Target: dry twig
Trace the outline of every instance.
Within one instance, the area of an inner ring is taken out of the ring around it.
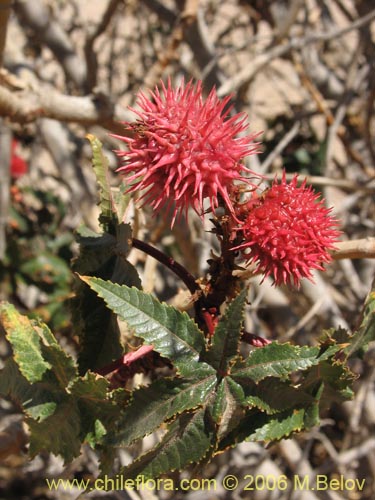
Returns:
[[[6,88],[0,86],[0,116],[8,117],[13,121],[24,123],[30,122],[35,120],[39,117],[45,117],[54,119],[59,121],[80,123],[85,126],[100,125],[114,132],[124,134],[124,128],[119,122],[129,120],[129,113],[119,105],[112,103],[108,97],[101,94],[95,95],[89,95],[80,97],[61,94],[51,87],[43,86],[36,90],[29,89],[21,92],[11,92]]]

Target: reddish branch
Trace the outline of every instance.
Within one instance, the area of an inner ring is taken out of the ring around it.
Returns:
[[[123,367],[131,368],[131,365],[136,366],[137,364],[136,362],[150,354],[153,350],[153,345],[144,345],[135,351],[127,353],[120,358],[100,369],[95,371],[100,375],[105,376],[113,372],[118,370]]]
[[[109,377],[111,388],[113,389],[125,386],[127,382],[133,378],[135,374],[140,373],[146,374],[154,371],[158,368],[165,368],[174,369],[168,359],[162,357],[158,352],[154,351],[152,345],[143,345],[135,351],[127,353],[117,360],[95,371],[100,375]]]
[[[245,331],[242,335],[241,340],[255,347],[263,347],[271,343],[271,341],[255,334],[250,333]]]
[[[162,252],[156,248],[140,240],[133,238],[132,241],[132,246],[142,251],[151,256],[164,265],[178,276],[185,284],[190,292],[193,294],[199,291],[200,288],[196,281],[195,277],[180,264],[173,259],[174,258],[169,257]]]

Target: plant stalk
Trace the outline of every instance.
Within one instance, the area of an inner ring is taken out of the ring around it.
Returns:
[[[199,285],[197,284],[196,279],[186,268],[172,258],[168,256],[156,248],[143,241],[139,240],[135,238],[132,238],[132,246],[142,251],[151,256],[164,265],[178,276],[185,284],[190,292],[193,294],[199,291],[200,289]]]

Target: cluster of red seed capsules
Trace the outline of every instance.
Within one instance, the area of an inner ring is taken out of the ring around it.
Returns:
[[[331,259],[329,250],[333,248],[339,234],[336,221],[330,214],[331,210],[324,206],[324,201],[304,182],[298,186],[296,175],[289,184],[284,174],[278,182],[276,178],[269,189],[261,190],[262,176],[244,166],[243,158],[259,151],[258,134],[246,134],[247,126],[245,114],[230,115],[229,96],[220,101],[214,89],[204,100],[201,81],[195,85],[191,82],[173,88],[169,80],[166,87],[163,83],[147,96],[141,92],[138,97],[138,109],[133,109],[139,118],[134,122],[124,124],[131,132],[131,137],[116,136],[127,143],[127,150],[116,152],[124,161],[119,170],[130,184],[128,192],[140,192],[138,201],[151,206],[155,212],[163,211],[171,213],[171,226],[182,213],[187,217],[190,206],[203,218],[208,212],[211,216],[221,206],[232,221],[234,249],[246,264],[256,264],[255,272],[268,276],[272,276],[276,285],[289,284],[299,285],[301,278],[312,278],[312,269],[323,269],[322,265]]]

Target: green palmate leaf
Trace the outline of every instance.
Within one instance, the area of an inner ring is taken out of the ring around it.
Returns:
[[[345,353],[349,358],[359,352],[367,349],[368,343],[375,340],[375,279],[372,288],[372,289],[367,298],[364,307],[362,315],[362,321],[358,330],[350,340],[350,345],[345,349]]]
[[[106,307],[97,295],[77,280],[75,298],[71,301],[74,330],[80,339],[80,349],[78,361],[81,374],[90,369],[94,370],[104,366],[122,355],[123,349],[120,340],[120,332],[115,315]],[[79,236],[80,253],[77,259],[73,262],[72,268],[76,273],[94,274],[109,280],[112,277],[117,258],[115,254],[116,239],[113,235],[105,234],[95,236]]]
[[[90,142],[93,154],[93,165],[100,191],[100,206],[101,214],[99,219],[106,231],[111,223],[117,220],[117,214],[111,191],[109,179],[109,173],[108,160],[103,153],[102,148],[102,144],[99,139],[90,134],[86,136]]]
[[[324,387],[322,399],[322,407],[327,408],[334,402],[342,402],[342,401],[353,398],[353,391],[352,386],[356,376],[352,373],[348,367],[333,360],[329,360],[312,367],[306,372],[305,377],[301,384],[301,389],[310,392],[314,391],[317,386],[322,382],[324,383]]]
[[[9,397],[21,407],[25,413],[30,430],[30,451],[32,455],[44,450],[59,454],[67,461],[78,455],[82,441],[86,439],[93,445],[101,439],[106,431],[106,426],[117,417],[119,410],[112,401],[106,401],[106,392],[108,384],[103,378],[91,374],[91,378],[77,379],[77,370],[73,360],[63,351],[46,325],[29,319],[21,315],[10,304],[1,304],[1,315],[6,333],[14,352],[14,358],[8,358],[0,377],[0,394]]]
[[[30,454],[33,456],[44,450],[61,455],[66,461],[70,461],[79,454],[81,443],[79,436],[80,416],[76,403],[60,385],[57,380],[50,371],[45,372],[40,381],[31,383],[23,376],[13,359],[9,357],[0,375],[0,394],[9,397],[16,403],[22,407],[27,417],[26,421],[30,430]]]
[[[75,362],[72,357],[68,356],[58,343],[52,333],[46,325],[39,321],[34,321],[34,327],[41,339],[41,348],[44,359],[51,364],[53,373],[62,388],[66,388],[77,375],[77,368]]]
[[[266,442],[278,440],[286,438],[295,432],[299,432],[305,429],[311,428],[313,426],[319,424],[319,421],[317,409],[317,404],[310,407],[296,409],[270,416],[265,417],[264,424],[259,426],[253,433],[248,436],[247,440],[252,441],[266,441]]]
[[[286,438],[293,433],[308,429],[315,425],[319,424],[319,401],[322,395],[323,383],[317,390],[310,404],[301,407],[297,404],[285,411],[275,413],[270,415],[255,408],[248,411],[245,417],[238,421],[238,425],[227,435],[222,440],[218,445],[218,450],[222,450],[234,445],[245,440],[252,441],[264,441],[268,442]]]
[[[41,351],[40,338],[28,318],[19,314],[13,305],[6,303],[1,303],[0,308],[0,320],[6,332],[7,336],[13,347],[15,359],[19,366],[21,371],[27,380],[31,382],[35,382],[42,379],[44,373],[51,368],[50,364],[44,360]]]
[[[120,340],[120,333],[115,314],[107,308],[102,300],[91,290],[79,282],[76,288],[76,298],[72,301],[73,317],[73,322],[76,332],[80,338],[81,350],[79,356],[79,364],[81,373],[85,373],[89,369],[98,369],[108,364],[122,355],[123,349]],[[85,232],[77,237],[80,245],[80,254],[73,264],[73,271],[82,274],[93,275],[122,284],[141,287],[140,279],[136,270],[126,259],[130,250],[131,232],[130,224],[118,224],[115,229],[116,236],[106,233],[99,235]]]
[[[242,387],[234,381],[231,377],[227,376],[221,380],[218,386],[216,396],[212,408],[212,416],[218,427],[216,432],[218,440],[220,439],[237,425],[239,420],[244,416],[245,412],[243,404],[244,394]]]
[[[108,383],[104,378],[90,372],[83,378],[79,378],[74,360],[63,351],[46,325],[21,315],[10,304],[1,304],[0,313],[7,336],[13,348],[14,356],[7,359],[0,373],[0,394],[11,399],[22,408],[26,416],[26,420],[30,430],[30,454],[34,455],[45,450],[62,456],[66,462],[79,455],[82,442],[87,441],[93,446],[100,444],[103,438],[118,417],[121,399],[118,393],[115,400],[108,390]]]
[[[118,215],[118,221],[122,221],[126,220],[126,213],[130,202],[132,198],[131,194],[128,191],[128,187],[122,182],[119,187],[118,191],[113,194],[116,207],[116,211]]]
[[[320,402],[323,394],[324,388],[324,383],[322,382],[316,389],[314,392],[314,402],[310,405],[305,408],[305,417],[304,424],[306,429],[310,429],[314,426],[319,425],[320,421]]]
[[[23,376],[30,382],[36,382],[42,380],[44,374],[51,370],[64,388],[76,374],[73,359],[63,351],[46,325],[30,319],[18,313],[13,305],[6,303],[0,303],[0,320],[6,333],[7,338],[12,346],[15,360]]]
[[[72,411],[68,395],[65,388],[76,374],[73,360],[62,351],[52,334],[45,325],[31,321],[26,317],[21,315],[11,305],[3,304],[2,309],[3,324],[14,352],[14,357],[7,360],[0,377],[0,391],[4,396],[8,396],[22,407],[28,417],[28,422],[30,430],[30,454],[35,454],[43,449],[61,454],[66,460],[70,460],[79,453],[80,444],[76,430],[79,415],[74,407]]]
[[[99,235],[84,228],[79,231],[77,237],[80,247],[80,254],[73,264],[73,271],[82,274],[95,276],[118,283],[141,288],[141,283],[137,271],[126,259],[130,249],[132,234],[130,225],[118,223],[118,216],[112,195],[108,177],[108,162],[102,151],[102,143],[90,133],[87,137],[90,141],[93,152],[93,166],[100,189],[100,205],[101,213],[99,220],[105,232]],[[123,349],[120,340],[120,331],[115,316],[95,294],[80,283],[76,290],[76,297],[71,303],[74,323],[77,334],[80,338],[81,350],[79,354],[79,363],[80,373],[101,368],[122,355]]]
[[[129,286],[134,286],[141,287],[140,279],[136,270],[126,259],[131,249],[132,230],[130,225],[121,223],[116,225],[113,234],[106,233],[98,234],[83,227],[77,233],[76,237],[80,250],[79,256],[73,262],[72,268],[76,273],[88,275],[109,276],[114,282],[127,284]]]
[[[123,351],[123,347],[120,340],[120,332],[116,317],[101,304],[99,304],[93,294],[81,295],[80,305],[82,313],[81,322],[76,321],[76,331],[80,330],[80,344],[81,350],[78,358],[80,373],[83,374],[90,370],[96,370],[105,366],[122,355]]]
[[[131,444],[135,440],[141,438],[157,429],[163,422],[187,410],[193,409],[204,404],[214,389],[216,381],[216,376],[211,374],[201,379],[162,379],[156,381],[146,388],[142,388],[133,393],[133,398],[128,407],[124,410],[115,427],[108,436],[106,443],[111,445],[124,446]]]
[[[80,433],[80,414],[77,404],[75,400],[66,396],[63,400],[59,402],[53,414],[46,418],[42,422],[30,419],[27,421],[30,431],[30,455],[34,456],[41,451],[46,450],[56,455],[60,455],[64,458],[65,462],[69,462],[79,455],[81,446]]]
[[[63,457],[67,463],[80,454],[81,444],[86,441],[93,447],[102,443],[104,437],[113,426],[120,412],[120,407],[107,391],[108,383],[105,379],[89,372],[83,379],[78,378],[73,380],[68,390],[63,390],[51,373],[46,372],[41,381],[30,384],[22,374],[13,359],[9,358],[0,374],[0,394],[10,398],[22,408],[27,418],[26,421],[30,430],[30,454],[33,456],[42,451],[47,451]]]
[[[217,370],[219,374],[225,375],[229,369],[230,364],[237,355],[244,318],[244,306],[247,294],[246,288],[230,303],[225,313],[219,322],[215,331],[211,347],[207,354],[206,358],[207,362]]]
[[[34,419],[29,419],[28,424],[31,432],[30,441],[30,453],[34,455],[43,450],[47,450],[57,455],[61,455],[67,463],[80,454],[81,443],[87,442],[93,447],[102,444],[103,439],[116,420],[120,411],[118,406],[108,393],[108,383],[104,378],[92,373],[87,373],[84,378],[77,378],[71,385],[69,391],[60,396],[60,400],[56,406],[55,411],[41,422]]]
[[[237,364],[231,371],[232,376],[236,380],[243,378],[249,378],[255,382],[258,382],[267,377],[287,378],[291,372],[299,370],[305,370],[310,367],[317,364],[331,356],[340,349],[340,346],[334,345],[330,346],[322,353],[318,347],[304,347],[294,346],[290,344],[279,344],[275,342],[260,349],[257,349],[251,352],[246,360]]]
[[[134,330],[136,335],[144,340],[163,356],[171,360],[182,376],[188,377],[192,375],[199,377],[203,374],[215,373],[213,368],[199,360],[201,354],[205,348],[204,336],[195,323],[186,313],[182,313],[173,307],[160,303],[157,299],[150,295],[133,288],[122,286],[96,278],[82,277],[81,279],[87,283],[107,303],[108,307],[120,316]]]
[[[298,408],[310,406],[316,400],[311,394],[299,388],[291,386],[288,382],[284,382],[279,379],[273,377],[269,377],[256,384],[250,380],[242,386],[245,393],[243,400],[243,404],[250,407],[255,407],[266,413],[271,415],[277,413],[282,412],[291,408]]]
[[[72,265],[73,271],[90,275],[95,272],[100,272],[100,270],[105,269],[108,264],[108,261],[115,256],[115,250],[117,242],[115,235],[107,233],[98,234],[90,230],[83,226],[76,232],[76,240],[79,245],[79,256],[74,260]]]
[[[113,271],[111,281],[120,284],[126,285],[130,287],[134,286],[140,289],[142,288],[141,281],[137,271],[133,265],[128,261],[126,260],[131,248],[132,232],[130,224],[121,223],[116,226],[116,242],[115,253],[117,257]],[[95,276],[100,277],[96,273]]]
[[[83,378],[79,378],[71,385],[70,390],[71,395],[77,402],[80,414],[80,437],[81,441],[87,441],[93,447],[103,442],[104,437],[115,424],[118,418],[119,412],[119,406],[117,402],[109,393],[109,384],[106,379],[90,372],[88,372]]]
[[[214,431],[211,421],[206,415],[206,409],[202,408],[194,413],[187,413],[182,415],[175,421],[171,425],[168,432],[157,446],[121,471],[125,478],[129,479],[134,479],[138,476],[142,475],[144,480],[156,478],[163,474],[182,469],[192,463],[199,463],[207,454],[212,446]]]
[[[339,328],[325,331],[320,340],[320,349],[322,353],[319,358],[319,363],[311,367],[303,373],[303,378],[300,382],[299,389],[313,394],[316,389],[323,383],[324,387],[322,399],[322,406],[329,407],[334,402],[342,402],[343,400],[352,398],[353,394],[352,386],[356,377],[351,371],[347,363],[346,349],[350,344],[352,337],[346,330]]]
[[[267,416],[263,425],[259,425],[256,430],[247,437],[247,440],[260,441],[273,441],[288,437],[292,432],[298,432],[319,424],[319,401],[322,394],[323,384],[321,384],[316,393],[314,399],[310,405],[303,407],[299,407],[296,404],[294,409],[271,416]]]
[[[51,373],[44,374],[42,380],[39,382],[30,383],[23,375],[13,358],[7,358],[4,368],[0,371],[0,394],[5,397],[10,397],[18,406],[22,408],[26,416],[30,417],[36,420],[42,421],[53,414],[57,406],[65,399],[65,393]]]

